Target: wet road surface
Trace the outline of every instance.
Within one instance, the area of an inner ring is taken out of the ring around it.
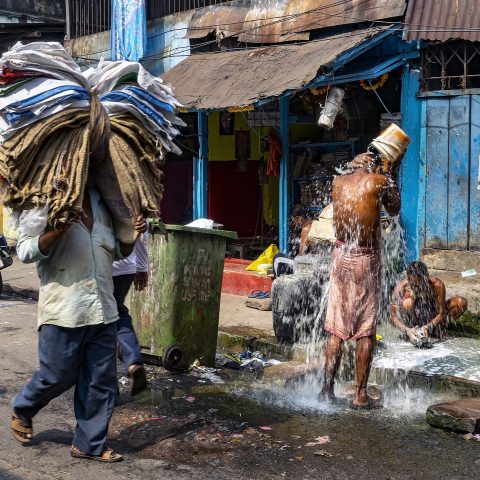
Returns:
[[[125,456],[125,462],[113,465],[70,459],[68,451],[75,422],[73,415],[71,391],[54,401],[35,417],[35,439],[31,446],[23,447],[11,437],[9,429],[10,399],[27,380],[36,367],[36,303],[25,300],[0,298],[0,479],[61,479],[104,480],[124,478],[141,479],[197,478],[202,479],[334,479],[475,479],[480,469],[480,443],[464,440],[462,436],[432,429],[425,424],[423,409],[412,404],[398,416],[394,405],[384,411],[354,412],[342,407],[325,411],[299,408],[291,400],[296,394],[294,387],[287,393],[252,388],[253,378],[228,371],[220,374],[222,383],[213,384],[202,376],[172,375],[157,367],[148,367],[151,389],[132,401],[121,386],[122,394],[111,423],[109,444]]]

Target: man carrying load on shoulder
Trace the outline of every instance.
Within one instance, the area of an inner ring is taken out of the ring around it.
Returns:
[[[117,305],[113,294],[112,261],[127,256],[133,251],[133,245],[123,244],[116,240],[112,226],[112,218],[97,190],[88,182],[83,201],[83,216],[76,221],[54,228],[49,226],[44,233],[35,237],[20,235],[17,246],[18,258],[25,263],[36,262],[40,281],[38,312],[39,341],[38,345],[39,367],[29,382],[13,399],[11,403],[13,410],[11,427],[15,438],[23,443],[29,442],[33,436],[32,418],[53,399],[75,385],[74,408],[77,423],[71,450],[72,457],[90,459],[106,462],[116,462],[122,460],[121,456],[105,446],[109,422],[115,405],[117,388],[116,365],[117,322],[118,316]],[[141,234],[147,229],[145,219],[140,215],[135,222],[135,229]]]

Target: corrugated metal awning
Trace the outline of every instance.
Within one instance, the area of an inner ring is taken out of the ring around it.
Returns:
[[[406,0],[356,0],[337,1],[325,0],[321,1],[315,0],[288,0],[284,13],[287,19],[286,21],[282,22],[282,34],[308,31],[327,27],[366,22],[371,22],[401,17],[405,14]]]
[[[480,41],[480,10],[478,0],[456,0],[452,1],[440,0],[415,0],[409,1],[406,16],[405,36],[407,40],[419,40],[446,41],[450,39],[460,39],[474,41]]]
[[[246,106],[264,99],[279,96],[288,91],[294,91],[307,87],[319,74],[327,71],[335,61],[344,58],[342,65],[354,58],[364,51],[363,47],[368,40],[388,34],[389,27],[375,27],[336,35],[302,44],[273,46],[235,51],[195,54],[189,57],[167,72],[162,77],[165,82],[173,86],[176,98],[187,108],[201,110],[223,109],[234,106]]]
[[[330,0],[279,0],[272,2],[253,0],[234,0],[227,3],[199,9],[196,10],[189,25],[186,38],[201,38],[216,30],[226,36],[235,36],[240,42],[264,44],[286,42],[298,40],[309,40],[311,31],[329,27],[378,21],[402,17],[406,8],[406,0],[344,0],[340,1]]]

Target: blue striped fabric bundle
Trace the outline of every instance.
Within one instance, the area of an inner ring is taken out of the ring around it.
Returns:
[[[176,109],[180,106],[173,96],[171,90],[162,83],[161,79],[151,76],[139,63],[124,61],[101,61],[98,67],[87,70],[83,73],[61,44],[54,42],[36,42],[24,45],[19,42],[0,57],[0,68],[18,74],[18,79],[0,88],[0,141],[4,140],[22,128],[36,121],[41,120],[66,108],[89,108],[89,94],[96,93],[110,117],[127,112],[133,115],[150,131],[159,137],[165,150],[179,152],[172,139],[179,133],[175,126],[183,124],[176,115]],[[24,78],[25,72],[32,76]]]
[[[181,153],[174,141],[182,122],[177,116],[178,103],[169,88],[160,79],[149,74],[139,63],[124,61],[101,61],[97,67],[82,71],[61,44],[54,42],[35,42],[26,45],[16,44],[0,58],[0,177],[6,190],[3,200],[4,204],[18,210],[36,207],[49,203],[49,222],[53,224],[69,221],[81,212],[83,194],[91,157],[95,157],[99,189],[111,208],[113,214],[122,219],[143,212],[158,213],[162,193],[161,167],[165,152]]]

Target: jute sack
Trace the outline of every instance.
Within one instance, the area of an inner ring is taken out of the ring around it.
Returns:
[[[312,225],[308,235],[308,240],[314,242],[329,242],[334,243],[336,240],[334,227],[333,222],[333,204],[329,204],[328,206],[323,209],[319,217],[319,219],[312,222]]]

